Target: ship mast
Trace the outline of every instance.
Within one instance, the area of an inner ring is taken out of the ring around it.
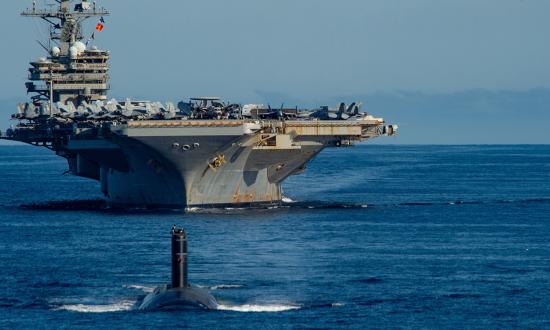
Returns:
[[[50,24],[50,41],[57,40],[62,52],[67,52],[71,44],[84,39],[82,31],[82,22],[91,17],[100,17],[109,16],[109,12],[103,8],[98,8],[95,0],[91,5],[89,1],[82,1],[71,9],[71,4],[74,0],[54,0],[60,5],[55,8],[49,9],[36,9],[36,1],[33,1],[33,7],[22,12],[20,16],[29,17],[40,18]]]
[[[72,0],[54,0],[58,3],[50,9],[38,9],[34,0],[31,8],[22,12],[21,16],[41,19],[49,23],[49,56],[30,63],[31,65],[29,77],[30,82],[26,83],[27,92],[35,94],[32,98],[35,103],[40,103],[44,101],[65,103],[72,102],[77,105],[84,101],[105,100],[108,89],[108,66],[109,52],[95,49],[87,49],[87,45],[83,42],[85,38],[82,27],[83,22],[92,17],[100,17],[109,16],[109,12],[103,8],[98,8],[96,2],[91,3],[87,0],[76,1]],[[34,84],[35,80],[43,84]]]

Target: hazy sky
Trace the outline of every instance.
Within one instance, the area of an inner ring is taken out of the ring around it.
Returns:
[[[96,1],[111,11],[104,31],[99,33],[95,44],[112,52],[112,96],[128,96],[155,99],[176,99],[199,95],[215,95],[239,101],[256,100],[262,92],[279,93],[310,101],[326,97],[373,93],[377,91],[410,90],[429,92],[447,92],[475,88],[518,90],[550,86],[550,0],[311,0],[115,0]],[[2,48],[0,66],[0,98],[23,97],[28,61],[44,56],[44,52],[34,40],[44,36],[45,25],[19,16],[21,10],[31,5],[31,0],[2,0],[0,14],[0,28],[2,32]],[[36,0],[40,4],[54,1]]]

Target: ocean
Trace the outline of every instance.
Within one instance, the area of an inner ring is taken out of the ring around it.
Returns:
[[[259,329],[312,328],[550,328],[550,146],[476,146],[386,146],[365,144],[350,148],[326,150],[310,164],[304,174],[290,178],[284,185],[285,201],[281,206],[265,209],[182,210],[108,209],[102,201],[97,182],[67,175],[65,161],[47,150],[25,146],[1,146],[0,153],[0,328],[72,328],[157,328],[164,327]],[[173,223],[186,228],[189,241],[190,282],[210,289],[221,305],[220,311],[195,310],[139,312],[134,305],[158,285],[170,282],[170,229]]]

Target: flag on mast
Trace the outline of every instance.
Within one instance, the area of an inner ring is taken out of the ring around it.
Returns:
[[[103,31],[104,27],[105,21],[103,17],[101,17],[97,25],[96,26],[96,30],[100,32]]]

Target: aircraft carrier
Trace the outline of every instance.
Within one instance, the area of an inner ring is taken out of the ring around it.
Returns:
[[[11,116],[17,123],[1,135],[2,139],[18,141],[51,149],[58,155],[67,159],[70,174],[99,181],[101,190],[111,205],[127,206],[180,208],[266,205],[279,203],[283,197],[281,184],[287,177],[303,172],[308,162],[327,147],[345,147],[357,142],[384,135],[390,136],[396,133],[397,126],[385,124],[384,120],[360,111],[361,103],[340,104],[333,108],[322,106],[316,109],[305,109],[265,106],[257,104],[240,104],[224,102],[216,97],[193,98],[179,103],[108,99],[109,83],[109,51],[101,50],[94,46],[94,36],[103,30],[108,11],[89,1],[56,0],[57,4],[47,9],[36,8],[36,0],[20,15],[44,20],[49,26],[49,38],[42,46],[48,54],[30,63],[28,81],[25,86],[32,99],[17,106],[17,112]],[[97,19],[96,31],[86,36],[82,23],[90,19]]]

